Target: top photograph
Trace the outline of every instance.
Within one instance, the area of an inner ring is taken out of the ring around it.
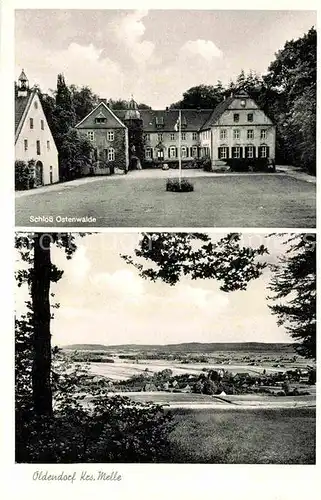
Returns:
[[[25,9],[15,11],[15,222],[17,227],[178,228],[316,228],[316,96],[317,90],[316,11],[254,10],[73,10]]]

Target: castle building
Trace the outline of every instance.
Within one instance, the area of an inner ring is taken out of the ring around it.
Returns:
[[[23,69],[18,80],[18,85],[15,94],[15,159],[28,163],[31,159],[35,162],[34,175],[34,186],[36,187],[55,183],[59,181],[58,154],[57,148],[42,107],[37,88],[35,87],[30,89],[28,79]]]
[[[197,159],[208,158],[213,169],[227,164],[228,160],[250,160],[262,159],[273,163],[275,158],[275,127],[270,119],[247,93],[240,91],[222,101],[215,109],[181,109],[181,149],[179,153],[179,133],[177,125],[179,117],[179,110],[175,109],[158,110],[146,109],[138,109],[135,101],[131,99],[127,110],[112,110],[103,101],[77,125],[76,129],[85,134],[92,141],[95,148],[95,159],[93,173],[111,173],[112,164],[127,171],[131,155],[136,155],[144,161],[145,165],[157,166],[167,162],[171,166],[177,165],[180,153],[183,166],[188,163],[193,164]],[[128,145],[135,143],[134,133],[142,129],[144,141],[141,151],[128,151]]]

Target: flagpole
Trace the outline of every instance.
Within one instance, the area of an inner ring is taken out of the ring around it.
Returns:
[[[179,183],[181,186],[181,176],[182,172],[181,171],[182,167],[181,162],[181,109],[179,109],[179,143],[178,141],[179,149]]]

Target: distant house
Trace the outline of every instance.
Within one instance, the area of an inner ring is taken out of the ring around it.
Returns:
[[[24,70],[22,70],[15,93],[15,160],[23,161],[27,163],[31,160],[35,161],[34,180],[34,187],[51,184],[59,182],[58,155],[57,148],[42,107],[37,88],[30,89],[28,80]]]

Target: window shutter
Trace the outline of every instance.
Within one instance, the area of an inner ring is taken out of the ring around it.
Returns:
[[[249,158],[249,153],[248,155],[249,150],[249,147],[245,146],[244,150],[245,148],[245,158]]]
[[[218,147],[218,159],[221,159],[222,155],[222,147]]]
[[[235,147],[232,147],[232,158],[234,158],[235,154]]]
[[[171,155],[171,151],[169,147],[168,149],[168,157],[170,160]]]
[[[257,154],[256,156],[256,148],[257,147],[253,146],[253,158],[256,158]]]
[[[260,145],[258,148],[258,158],[261,158],[262,156],[262,148]]]
[[[228,160],[229,156],[229,147],[226,147],[226,157]]]
[[[175,156],[177,159],[178,155],[178,150],[179,149],[175,148]]]
[[[96,162],[98,159],[98,153],[97,148],[95,148],[94,153],[94,158]]]
[[[243,155],[243,147],[241,147],[239,148],[240,152],[240,158],[241,158],[245,157]]]
[[[269,148],[270,150],[269,146],[266,146],[266,157],[269,158]]]
[[[150,157],[153,158],[153,148],[151,148],[150,151]]]

